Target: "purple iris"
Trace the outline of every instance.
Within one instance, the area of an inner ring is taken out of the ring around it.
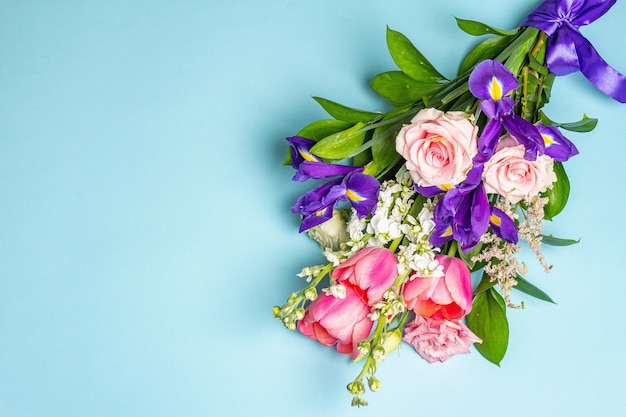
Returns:
[[[575,145],[561,133],[557,127],[553,126],[541,126],[540,124],[539,129],[545,144],[545,154],[557,161],[563,162],[567,161],[570,157],[577,155],[579,153]]]
[[[468,80],[469,88],[473,95],[481,100],[480,107],[489,120],[483,129],[477,143],[479,151],[482,156],[481,160],[486,161],[493,155],[498,144],[503,127],[525,147],[525,159],[532,160],[544,153],[545,146],[544,141],[538,129],[531,123],[513,112],[515,102],[508,94],[518,88],[519,84],[517,78],[500,62],[493,60],[485,60],[476,66]]]
[[[431,244],[438,247],[453,239],[459,242],[463,251],[467,252],[479,242],[482,235],[487,232],[490,224],[494,233],[503,239],[517,244],[518,238],[517,229],[512,219],[499,209],[490,206],[484,186],[481,180],[483,166],[477,163],[470,171],[465,181],[451,189],[440,199],[435,207],[434,216],[435,227],[430,238]]]
[[[330,219],[335,205],[341,202],[349,203],[356,210],[358,217],[362,218],[374,212],[377,204],[380,184],[374,177],[363,173],[364,168],[328,163],[309,151],[316,142],[310,139],[294,136],[287,139],[291,145],[292,167],[297,170],[293,178],[294,181],[305,181],[309,179],[331,179],[300,196],[292,207],[292,212],[303,215],[300,232],[310,229]]]

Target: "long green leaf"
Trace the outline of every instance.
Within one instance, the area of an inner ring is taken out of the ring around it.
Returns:
[[[588,117],[585,113],[582,119],[576,122],[564,123],[558,123],[551,120],[542,112],[540,115],[542,121],[544,125],[553,125],[566,130],[575,132],[584,133],[592,131],[597,125],[599,119]]]
[[[492,27],[480,22],[455,18],[458,26],[465,32],[471,35],[476,36],[480,36],[488,34],[493,34],[507,36],[511,36],[517,34],[518,30],[505,30],[499,29]]]
[[[482,61],[486,59],[492,59],[499,53],[513,40],[513,36],[494,36],[486,39],[475,47],[464,59],[459,67],[458,74],[462,74],[469,70]]]
[[[380,113],[370,112],[362,110],[351,108],[332,101],[330,100],[318,97],[313,97],[322,107],[330,115],[336,119],[354,124],[360,122],[366,123],[381,115]]]
[[[353,151],[359,148],[365,140],[366,132],[362,131],[361,130],[364,125],[363,123],[357,123],[352,127],[341,132],[336,133],[324,138],[319,141],[311,148],[310,152],[320,157],[333,160],[337,160],[345,158]]]
[[[562,163],[555,160],[554,165],[554,170],[557,180],[543,195],[549,199],[548,203],[544,207],[544,216],[546,220],[550,220],[562,211],[566,205],[569,197],[570,189],[570,185],[569,180]]]
[[[372,88],[382,97],[386,99],[395,106],[398,107],[418,101],[433,93],[443,86],[438,82],[421,82],[417,81],[400,71],[389,71],[377,75],[372,79],[371,84]]]
[[[327,119],[315,121],[307,125],[298,132],[296,135],[318,141],[328,136],[343,131],[354,125],[353,124],[339,120]]]
[[[436,82],[445,79],[414,45],[411,42],[406,36],[387,27],[387,36],[386,34],[388,48],[393,60],[404,73],[415,80],[425,82]]]
[[[514,288],[518,290],[541,300],[555,304],[556,304],[549,295],[548,295],[543,291],[528,281],[523,277],[518,274],[516,279],[518,283]]]
[[[501,295],[492,288],[477,294],[474,299],[472,310],[467,317],[467,322],[468,326],[476,335],[482,339],[482,343],[475,345],[477,351],[483,355],[489,361],[499,366],[500,362],[504,357],[508,346],[509,332],[508,321],[506,317],[506,307]]]
[[[551,235],[543,235],[542,238],[542,243],[543,243],[550,246],[568,246],[576,244],[580,242],[580,237],[578,240],[572,239],[568,239],[558,238]]]

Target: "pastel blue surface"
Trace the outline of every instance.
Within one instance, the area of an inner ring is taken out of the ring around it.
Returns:
[[[547,114],[557,121],[577,121],[584,113],[601,119],[597,129],[591,134],[570,134],[582,154],[567,164],[573,191],[568,207],[545,231],[562,237],[583,238],[578,246],[545,250],[554,271],[545,275],[528,256],[533,280],[558,302],[554,305],[526,298],[526,310],[509,312],[511,335],[508,353],[499,369],[474,352],[431,366],[405,346],[378,368],[383,389],[368,396],[370,407],[352,410],[345,386],[361,370],[344,356],[281,326],[270,310],[302,285],[295,275],[304,266],[323,261],[317,245],[297,233],[298,220],[288,209],[303,187],[290,182],[291,168],[281,166],[286,148],[284,138],[325,114],[310,97],[318,96],[377,111],[387,107],[367,86],[373,74],[396,68],[385,50],[385,25],[405,33],[444,74],[452,77],[463,55],[476,41],[456,28],[453,16],[484,21],[502,28],[514,28],[536,3],[531,0],[498,0],[437,2],[332,0],[208,1],[4,1],[0,3],[0,384],[0,417],[142,416],[383,416],[623,416],[626,362],[624,301],[624,171],[626,107],[598,94],[579,73],[557,79]],[[626,38],[626,3],[620,1],[602,19],[582,30],[609,63],[626,73],[626,57],[618,39]]]

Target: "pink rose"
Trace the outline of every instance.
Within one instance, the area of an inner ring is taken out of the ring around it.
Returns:
[[[508,135],[503,137],[494,155],[484,165],[482,177],[487,193],[496,193],[506,197],[514,204],[524,199],[533,197],[545,190],[557,179],[553,169],[553,159],[546,155],[539,155],[535,161],[524,160],[524,146],[519,144],[513,137]]]
[[[372,306],[381,300],[384,294],[393,284],[398,275],[397,266],[398,262],[396,257],[393,252],[386,248],[369,247],[362,249],[342,263],[333,271],[332,276],[337,282],[346,286],[351,286],[362,296],[364,301],[370,306]]]
[[[370,308],[351,287],[346,287],[346,296],[342,298],[337,298],[329,294],[322,294],[307,306],[303,319],[299,321],[297,327],[300,332],[306,336],[316,340],[327,346],[337,343],[337,350],[341,353],[348,354],[354,359],[358,354],[357,343],[367,338],[374,324],[368,316]]]
[[[414,181],[420,186],[449,186],[457,184],[463,181],[472,165],[472,159],[477,153],[477,134],[478,128],[468,120],[463,112],[444,112],[431,108],[421,110],[411,121],[411,124],[403,126],[396,139],[396,150],[407,161],[406,165]]]
[[[471,311],[472,303],[472,294],[470,270],[461,259],[437,254],[435,258],[443,268],[443,276],[425,278],[419,277],[414,273],[404,287],[402,295],[408,308],[414,310],[418,315],[431,318],[452,320],[462,318]]]
[[[459,353],[469,353],[469,347],[474,343],[482,343],[482,340],[475,335],[466,325],[457,320],[430,319],[417,316],[415,320],[405,326],[405,334],[403,340],[412,345],[419,355],[426,360],[431,363],[438,361],[442,362]]]

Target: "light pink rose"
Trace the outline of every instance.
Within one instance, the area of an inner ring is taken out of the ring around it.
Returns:
[[[452,320],[462,318],[471,311],[472,303],[472,294],[470,270],[461,259],[437,254],[435,258],[443,268],[444,276],[424,278],[415,275],[411,276],[404,286],[402,293],[403,298],[408,308],[414,310],[418,315],[431,318]]]
[[[374,324],[368,316],[370,308],[351,287],[346,287],[346,296],[342,298],[337,298],[330,294],[323,293],[306,307],[304,317],[298,322],[297,329],[306,336],[316,340],[327,346],[331,346],[337,343],[337,350],[341,353],[348,354],[354,359],[358,354],[357,343],[367,338]]]
[[[403,340],[412,345],[419,355],[426,360],[431,363],[438,361],[442,362],[459,353],[469,353],[469,347],[474,343],[482,343],[482,340],[475,335],[466,325],[457,320],[430,319],[417,316],[415,320],[405,326],[405,333]]]
[[[496,193],[507,197],[510,202],[514,204],[524,199],[533,197],[545,190],[557,179],[553,169],[553,159],[546,155],[539,155],[535,161],[529,161],[524,159],[525,150],[523,145],[518,144],[515,139],[508,135],[503,137],[494,155],[485,163],[482,177],[487,193]]]
[[[396,257],[393,252],[386,248],[368,247],[359,251],[341,264],[333,271],[332,276],[337,282],[346,286],[352,286],[363,298],[368,305],[372,306],[380,301],[383,297],[383,295],[393,284],[398,275],[397,266],[398,262]]]
[[[396,139],[396,150],[407,161],[406,166],[416,184],[420,186],[449,186],[457,184],[465,180],[467,173],[472,166],[472,159],[477,153],[477,134],[478,128],[469,121],[463,112],[444,112],[431,108],[421,110],[411,121],[411,124],[403,126]]]

